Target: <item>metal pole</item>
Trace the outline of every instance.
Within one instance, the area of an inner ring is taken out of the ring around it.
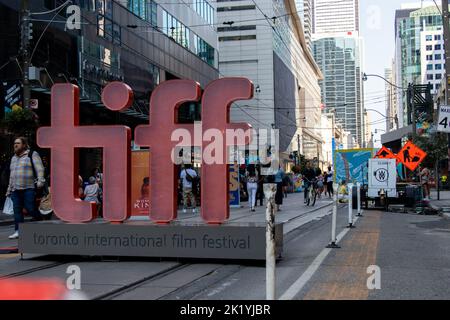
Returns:
[[[361,206],[361,185],[358,181],[357,186],[357,215],[358,217],[362,217]]]
[[[28,110],[30,102],[30,95],[29,72],[29,68],[31,64],[30,59],[30,54],[29,50],[30,42],[30,37],[29,30],[30,32],[29,19],[30,12],[29,9],[29,0],[21,0],[21,45],[23,64],[23,76],[22,80],[23,90],[23,108]]]
[[[276,260],[275,255],[275,202],[276,184],[264,184],[264,193],[267,200],[266,211],[266,300],[275,300],[276,296],[275,285],[276,282],[275,277]]]
[[[332,248],[334,249],[339,248],[341,247],[336,244],[337,240],[336,235],[337,215],[338,194],[338,184],[334,183],[333,186],[333,205],[332,220],[331,237],[331,241],[327,248]]]
[[[444,39],[445,60],[446,60],[445,66],[446,78],[446,99],[447,105],[450,105],[450,86],[449,82],[450,72],[450,34],[449,15],[448,0],[442,0],[443,27]],[[448,135],[449,148],[450,150],[450,133]],[[448,169],[450,173],[450,165]]]
[[[353,200],[353,193],[352,195],[353,189],[353,185],[354,184],[350,183],[348,185],[348,192],[349,196],[348,203],[348,221],[349,223],[348,228],[354,228],[353,221],[353,210],[352,206]]]

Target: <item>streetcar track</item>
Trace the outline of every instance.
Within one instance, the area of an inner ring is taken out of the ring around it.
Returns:
[[[21,271],[0,276],[0,280],[2,280],[16,277],[23,276],[36,272],[53,268],[68,263],[70,263],[66,261],[62,262],[56,262],[45,265]]]
[[[146,282],[150,281],[150,280],[154,281],[186,268],[192,264],[185,263],[178,263],[178,264],[168,268],[150,276],[148,276],[142,279],[138,280],[106,293],[92,298],[92,300],[110,300],[114,298],[124,294],[132,291],[142,286]]]

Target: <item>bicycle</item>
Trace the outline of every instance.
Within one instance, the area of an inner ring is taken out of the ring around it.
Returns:
[[[317,179],[315,179],[312,181],[311,181],[306,178],[303,179],[309,182],[309,185],[306,191],[307,193],[306,201],[306,205],[309,206],[311,205],[312,207],[315,205],[318,193],[317,190],[318,189],[317,184]]]

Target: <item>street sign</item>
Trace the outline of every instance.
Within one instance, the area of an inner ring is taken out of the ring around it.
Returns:
[[[413,171],[417,168],[427,155],[428,154],[415,145],[410,141],[408,141],[404,146],[397,156],[398,160],[402,163],[409,169]]]
[[[396,155],[394,153],[384,146],[378,151],[378,152],[375,157],[375,158],[384,159],[397,159]]]
[[[38,109],[38,99],[30,99],[30,101],[29,105],[31,109]]]
[[[439,114],[437,126],[437,131],[440,132],[450,133],[450,106],[449,106],[444,105],[439,107]]]

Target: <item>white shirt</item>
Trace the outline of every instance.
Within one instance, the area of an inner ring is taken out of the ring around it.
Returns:
[[[180,179],[182,180],[182,184],[183,188],[192,188],[192,182],[188,181],[186,177],[186,171],[192,178],[197,177],[197,173],[192,169],[183,169],[180,174]]]
[[[331,182],[333,181],[333,177],[334,173],[333,170],[327,172],[326,182],[329,183],[327,182]]]

